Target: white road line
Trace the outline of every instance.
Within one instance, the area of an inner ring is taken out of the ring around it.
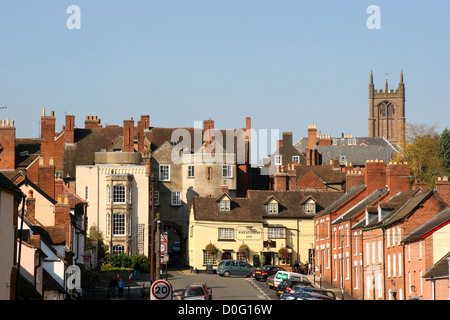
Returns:
[[[257,286],[254,282],[252,278],[248,279],[246,279],[253,287],[259,291],[262,295],[258,295],[258,298],[261,299],[271,300],[271,298],[262,291],[262,289]]]

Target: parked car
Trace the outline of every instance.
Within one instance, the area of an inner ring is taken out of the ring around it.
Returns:
[[[192,284],[187,286],[186,286],[182,293],[181,300],[212,300],[212,289],[206,286],[208,285],[204,284]]]
[[[290,293],[293,287],[297,286],[298,287],[303,286],[301,287],[305,287],[314,288],[314,287],[310,282],[294,280],[284,280],[278,285],[276,294],[279,296],[282,294],[286,293]]]
[[[325,296],[332,300],[336,300],[336,297],[333,291],[328,290],[319,288],[314,288],[307,286],[294,286],[291,291],[290,293],[284,293],[280,295],[280,300],[308,300],[308,296],[303,294],[319,294],[323,296]]]
[[[336,300],[329,296],[321,294],[314,292],[304,292],[296,299],[299,300]]]
[[[274,289],[274,279],[275,275],[272,275],[268,277],[267,278],[266,282],[268,286],[270,289]]]
[[[274,287],[277,288],[280,283],[284,280],[296,280],[306,282],[310,282],[310,281],[305,275],[293,272],[285,271],[279,271],[275,274],[274,283]]]
[[[269,265],[268,266],[264,266],[255,270],[254,272],[254,276],[255,280],[262,281],[266,281],[268,277],[275,274],[279,271],[285,271],[285,269],[279,266]]]
[[[250,277],[252,274],[255,267],[254,267],[246,262],[239,260],[222,260],[217,267],[217,271],[220,276],[223,276],[228,277],[232,275],[235,276],[245,276]]]

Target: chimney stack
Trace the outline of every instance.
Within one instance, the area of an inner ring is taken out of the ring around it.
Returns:
[[[141,121],[144,121],[144,130],[149,130],[150,126],[150,115],[141,115]]]
[[[44,158],[40,156],[39,160],[38,173],[38,186],[49,196],[53,199],[55,199],[55,168],[54,163],[52,157],[48,158],[48,164],[45,164]]]
[[[387,184],[389,188],[390,192],[393,196],[399,192],[403,192],[411,189],[410,177],[411,173],[410,167],[408,163],[403,163],[391,162],[387,168]]]
[[[85,125],[85,129],[97,129],[102,128],[102,126],[100,122],[100,119],[96,116],[86,116]]]
[[[346,173],[346,192],[347,192],[352,188],[364,184],[364,177],[361,171],[355,171],[351,170]]]
[[[26,199],[26,218],[31,222],[29,223],[35,224],[35,208],[36,200],[33,196],[33,190],[29,190],[28,195],[28,196]]]
[[[0,144],[3,149],[0,154],[0,170],[15,170],[15,151],[16,129],[14,125],[14,120],[10,121],[8,118],[7,120],[1,120],[0,125]]]
[[[50,157],[53,157],[55,154],[55,125],[56,119],[54,115],[54,111],[51,112],[51,115],[45,115],[45,107],[42,112],[41,121],[41,156],[44,158],[45,162],[48,162]]]
[[[386,163],[382,160],[367,160],[365,166],[365,171],[364,178],[366,186],[366,192],[367,196],[376,190],[380,190],[386,188]]]
[[[289,189],[288,182],[288,174],[284,172],[284,170],[283,166],[278,166],[277,168],[277,172],[278,173],[274,174],[274,191],[286,191]]]
[[[316,124],[310,124],[308,127],[308,149],[312,149],[316,146],[317,140],[317,131]]]
[[[137,135],[138,135],[137,140],[137,151],[141,153],[144,151],[144,142],[145,136],[144,132],[145,128],[145,122],[144,120],[140,120],[139,122],[138,120]]]
[[[134,122],[133,118],[130,118],[130,120],[124,120],[123,123],[123,152],[134,152],[134,135],[135,137],[134,129]]]
[[[214,120],[208,119],[210,120],[204,120],[203,123],[203,134],[205,146],[207,146],[210,144],[214,141],[213,132],[211,131],[214,131]]]
[[[75,121],[75,116],[73,115],[66,115],[65,122],[65,131],[64,135],[65,143],[68,144],[72,144],[74,143],[74,139]]]
[[[450,205],[450,181],[448,180],[448,176],[444,176],[443,178],[439,177],[437,181],[436,182],[436,187],[438,194],[446,203]]]

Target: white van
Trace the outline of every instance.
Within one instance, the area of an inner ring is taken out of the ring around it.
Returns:
[[[305,275],[298,273],[286,271],[278,271],[275,276],[274,279],[274,288],[276,289],[280,283],[284,280],[294,280],[306,282],[310,282],[309,280]]]

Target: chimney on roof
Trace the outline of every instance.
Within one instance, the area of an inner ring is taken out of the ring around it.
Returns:
[[[54,115],[54,111],[51,112],[51,115],[46,115],[44,107],[43,112],[41,119],[41,155],[47,163],[49,161],[49,157],[53,157],[55,153],[55,125],[56,119]]]
[[[361,171],[355,171],[351,170],[346,173],[346,192],[347,192],[352,188],[364,184],[364,177]]]
[[[150,115],[141,115],[141,121],[144,121],[144,130],[149,130],[150,126]]]
[[[102,128],[101,122],[99,118],[96,116],[86,116],[85,125],[85,129],[97,129]]]
[[[134,138],[135,134],[134,133],[134,122],[133,118],[128,119],[130,120],[124,120],[123,123],[123,152],[134,152]]]
[[[14,121],[10,122],[8,118],[6,122],[3,119],[0,123],[0,144],[3,149],[0,154],[0,170],[15,170],[15,147],[16,133],[16,129],[14,125]]]
[[[310,124],[308,127],[308,149],[313,149],[317,142],[317,131],[316,124]]]
[[[450,205],[450,181],[448,180],[448,176],[444,176],[443,178],[439,177],[437,181],[436,182],[436,187],[438,194],[446,203]]]
[[[366,194],[369,195],[376,190],[380,190],[386,188],[386,163],[382,160],[367,160],[365,166],[365,173],[364,178],[366,186]]]
[[[73,115],[66,115],[65,120],[65,126],[64,131],[65,131],[64,135],[65,143],[68,144],[72,144],[74,143],[74,139],[75,121],[75,116]]]
[[[251,117],[246,117],[246,136],[248,141],[251,142]]]
[[[289,187],[288,182],[289,178],[288,174],[284,172],[284,167],[282,166],[278,166],[277,169],[277,173],[274,174],[274,191],[285,191],[289,190]]]
[[[28,196],[26,199],[26,218],[31,222],[29,223],[35,224],[35,208],[36,200],[33,196],[33,190],[29,190],[28,195]]]
[[[213,134],[214,128],[214,120],[210,119],[208,120],[204,120],[203,123],[203,140],[205,144],[206,147],[214,141],[214,132]]]
[[[390,162],[387,168],[387,184],[390,191],[393,195],[399,192],[403,192],[409,190],[410,190],[411,186],[410,179],[411,172],[409,164],[405,163]]]
[[[70,246],[71,223],[70,212],[70,206],[68,202],[68,198],[66,194],[65,196],[58,196],[58,201],[55,205],[54,208],[55,220],[54,218],[55,223],[55,227],[57,227],[65,231],[65,242],[67,246]]]
[[[55,199],[55,168],[54,163],[52,157],[48,158],[48,164],[45,164],[44,158],[40,156],[39,160],[38,171],[38,185],[40,189],[41,189],[49,196],[53,199]]]
[[[139,122],[138,120],[137,135],[137,151],[141,153],[144,151],[144,145],[145,133],[144,135],[145,127],[145,122],[144,120],[140,120]]]

